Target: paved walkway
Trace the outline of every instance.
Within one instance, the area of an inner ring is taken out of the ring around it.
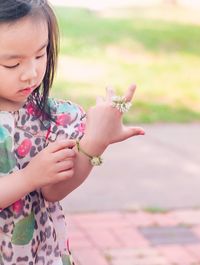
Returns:
[[[101,168],[96,168],[84,184],[65,199],[62,203],[68,219],[69,233],[71,240],[71,245],[77,265],[200,265],[200,160],[199,156],[200,138],[200,124],[170,124],[166,125],[158,124],[156,125],[145,125],[146,136],[134,138],[123,143],[111,146],[104,155],[104,163]],[[164,213],[150,213],[158,209],[167,211]]]
[[[146,135],[133,138],[122,143],[115,144],[110,146],[103,155],[104,161],[102,166],[94,169],[92,173],[82,186],[72,193],[63,202],[66,213],[73,212],[125,210],[131,211],[136,209],[157,208],[166,209],[200,207],[200,123],[198,124],[166,124],[144,125]]]
[[[200,265],[200,210],[180,210],[163,213],[152,213],[140,211],[134,212],[109,212],[91,213],[73,214],[68,217],[71,244],[71,248],[77,265]]]

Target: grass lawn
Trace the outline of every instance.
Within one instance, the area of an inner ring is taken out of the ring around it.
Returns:
[[[105,96],[105,87],[112,85],[120,95],[134,81],[138,87],[134,103],[130,112],[125,115],[125,121],[129,123],[174,122],[187,122],[200,121],[200,31],[200,24],[194,24],[187,18],[193,15],[188,12],[180,12],[180,9],[169,13],[164,10],[165,16],[161,16],[161,12],[150,12],[150,10],[130,10],[126,11],[127,16],[116,15],[118,13],[96,13],[88,10],[64,8],[56,8],[61,34],[61,47],[58,72],[52,93],[57,98],[66,98],[81,104],[86,109],[94,103],[97,95]]]

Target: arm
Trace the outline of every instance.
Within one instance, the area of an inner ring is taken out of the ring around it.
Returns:
[[[34,190],[31,184],[26,177],[26,176],[23,169],[21,170],[20,170],[7,176],[4,176],[0,178],[0,208],[5,208],[9,206],[24,196],[28,193]]]
[[[123,126],[122,121],[122,116],[120,112],[115,108],[111,107],[111,101],[112,91],[107,91],[107,100],[100,100],[97,105],[89,109],[87,116],[86,127],[84,136],[80,142],[81,148],[91,155],[101,155],[107,147],[110,144],[122,141],[136,135],[143,135],[144,133],[143,129],[134,127],[127,127]],[[50,185],[42,188],[42,193],[46,200],[51,201],[58,201],[62,199],[81,184],[87,177],[91,171],[92,167],[89,161],[88,157],[81,153],[76,151],[76,157],[74,162],[73,171],[73,177],[64,181],[59,183],[59,182],[54,185]],[[135,90],[135,86],[131,86],[125,96],[127,101],[131,101]]]
[[[70,178],[61,182],[57,183],[53,185],[49,185],[42,188],[42,191],[43,195],[47,201],[52,201],[50,202],[58,201],[62,199],[83,183],[90,173],[93,167],[90,162],[88,157],[82,153],[77,151],[77,147],[73,147],[76,153],[76,157],[74,163],[73,172],[73,176]],[[81,140],[80,143],[82,148],[92,155],[101,155],[105,149],[105,147],[96,145],[95,142],[90,141],[87,137],[84,136]]]
[[[75,142],[71,140],[63,140],[54,143],[48,146],[35,156],[25,168],[14,173],[9,174],[5,176],[0,177],[0,208],[5,208],[13,204],[13,203],[32,191],[39,189],[47,185],[54,184],[57,182],[61,182],[64,180],[68,179],[71,174],[70,170],[63,171],[63,169],[71,169],[71,162],[65,160],[68,153],[72,152],[71,148],[75,145]]]

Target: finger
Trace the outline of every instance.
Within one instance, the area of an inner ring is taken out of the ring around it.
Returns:
[[[56,172],[60,172],[67,171],[72,169],[74,165],[74,162],[71,160],[65,160],[67,161],[58,162],[55,167]]]
[[[75,158],[76,154],[76,153],[73,149],[67,148],[63,148],[65,149],[62,149],[56,152],[54,152],[54,157],[55,161],[54,159],[55,162],[62,161],[68,159]]]
[[[111,102],[112,97],[115,95],[115,90],[111,87],[110,86],[106,88],[106,100],[110,102]]]
[[[73,169],[69,169],[71,170],[61,172],[57,174],[57,179],[58,181],[56,182],[64,181],[73,177],[74,173],[74,170]]]
[[[129,138],[134,136],[145,135],[145,132],[143,128],[139,127],[125,127],[124,130],[124,139],[122,140],[125,140]]]
[[[74,140],[68,139],[64,139],[66,140],[59,140],[52,143],[48,145],[49,146],[45,148],[48,148],[50,152],[54,152],[53,153],[63,149],[66,148],[72,148],[76,145],[76,141]]]
[[[103,97],[99,96],[96,98],[96,104],[100,104],[104,102],[104,101]]]
[[[131,102],[134,95],[136,89],[136,85],[134,84],[132,84],[128,89],[124,96],[125,101],[127,102]]]

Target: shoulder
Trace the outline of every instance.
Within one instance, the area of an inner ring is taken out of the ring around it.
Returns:
[[[78,114],[86,115],[85,114],[85,113],[82,108],[82,107],[77,104],[74,103],[70,101],[66,100],[57,99],[53,98],[49,98],[47,103],[49,110],[52,115],[56,114],[60,114],[67,113],[71,115]]]
[[[63,100],[51,98],[49,98],[48,101],[48,107],[50,114],[57,126],[70,127],[72,126],[77,128],[78,127],[84,128],[85,120],[86,115],[85,112],[81,106],[77,104],[67,100]]]
[[[59,120],[68,120],[69,123],[71,123],[77,120],[83,120],[85,117],[85,113],[81,106],[77,104],[70,102],[72,101],[58,99],[50,98],[49,98],[47,103],[49,111],[54,120],[58,123],[60,123]]]
[[[48,101],[47,106],[53,121],[52,120],[51,127],[51,133],[49,136],[49,138],[53,137],[57,139],[57,138],[61,137],[62,138],[64,137],[72,139],[79,139],[83,136],[84,132],[86,119],[85,118],[86,116],[84,111],[81,106],[70,101],[51,98],[49,98]]]

